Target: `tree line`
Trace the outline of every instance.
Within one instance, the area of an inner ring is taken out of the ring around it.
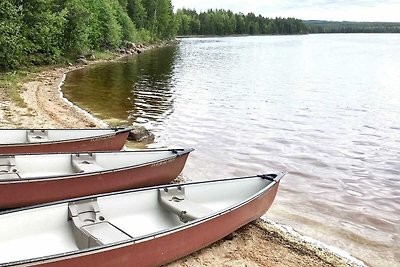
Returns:
[[[171,0],[40,0],[0,0],[0,70],[14,69],[22,65],[32,64],[37,65],[58,62],[64,58],[72,58],[91,50],[110,50],[118,48],[126,41],[147,43],[155,40],[174,37],[176,33],[176,28]]]
[[[233,13],[232,11],[220,9],[218,10],[209,10],[198,14],[196,10],[188,9],[179,9],[176,13],[176,18],[178,26],[177,35],[222,35],[245,34],[253,35],[272,34],[303,34],[309,32],[302,20],[291,18],[267,18],[260,15],[256,16],[253,12],[246,15],[242,13]]]
[[[400,23],[388,22],[350,22],[342,21],[344,22],[328,21],[318,21],[312,20],[314,21],[303,21],[307,26],[309,33],[400,33]]]

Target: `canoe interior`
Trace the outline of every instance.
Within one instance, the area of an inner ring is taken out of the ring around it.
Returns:
[[[154,151],[148,150],[146,151],[130,151],[87,153],[71,154],[67,153],[57,154],[40,154],[20,155],[0,156],[0,181],[20,179],[32,179],[46,177],[66,176],[70,175],[95,172],[104,171],[112,169],[127,168],[129,167],[170,158],[175,156],[172,150],[160,150]]]
[[[73,202],[63,202],[58,204],[27,209],[0,214],[0,264],[58,254],[71,252],[79,250],[78,244],[79,240],[74,236],[75,222],[71,217]],[[163,231],[185,225],[174,211],[163,204],[160,195],[165,186],[155,188],[103,195],[91,200],[97,206],[103,220],[92,224],[87,230],[106,245],[112,243],[151,235],[156,232]],[[185,199],[190,205],[189,212],[194,211],[194,215],[200,209],[203,218],[233,207],[252,197],[270,185],[271,181],[257,177],[250,177],[225,181],[221,180],[208,183],[198,183],[183,185]],[[177,185],[170,185],[168,190],[177,190]],[[117,232],[113,227],[119,228]],[[193,218],[188,221],[197,219]]]
[[[36,130],[24,129],[2,129],[0,132],[0,145],[23,144],[36,143],[57,141],[64,140],[69,140],[85,138],[97,136],[107,135],[115,133],[115,130],[111,129],[61,129],[63,130],[52,129],[41,131],[43,130]]]

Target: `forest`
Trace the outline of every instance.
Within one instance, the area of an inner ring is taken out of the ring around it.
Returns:
[[[333,21],[326,21],[311,20],[303,22],[307,25],[308,31],[310,33],[400,33],[400,23],[388,22],[349,22],[345,21],[341,22]]]
[[[302,20],[291,18],[266,18],[260,15],[256,16],[253,12],[246,15],[239,13],[235,14],[228,10],[210,10],[198,14],[196,10],[185,9],[181,9],[176,11],[176,19],[178,22],[178,35],[224,35],[243,34],[252,35],[275,34],[303,34],[309,32]]]

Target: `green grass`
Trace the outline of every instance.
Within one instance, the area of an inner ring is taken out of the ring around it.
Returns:
[[[2,90],[9,99],[16,104],[21,107],[26,107],[26,104],[21,96],[22,87],[22,83],[27,80],[30,75],[30,72],[25,70],[22,70],[18,71],[4,73],[0,73],[0,90]]]
[[[94,54],[96,60],[106,60],[115,58],[115,54],[111,52],[95,51]]]
[[[35,78],[37,73],[42,71],[56,67],[58,65],[49,65],[47,66],[39,66],[41,67],[36,66],[26,67],[22,69],[14,71],[8,72],[0,72],[0,90],[5,93],[5,95],[9,100],[13,102],[17,105],[21,107],[27,107],[25,102],[21,95],[23,91],[22,85],[27,82]]]

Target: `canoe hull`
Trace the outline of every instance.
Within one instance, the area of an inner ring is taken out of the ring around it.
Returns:
[[[189,154],[187,153],[174,158],[148,165],[115,171],[107,171],[90,175],[79,175],[72,177],[48,179],[42,179],[32,180],[10,183],[4,183],[0,185],[0,209],[6,209],[19,207],[84,196],[142,187],[169,183],[179,175],[183,169]]]
[[[123,131],[121,132],[117,132],[114,134],[89,138],[73,140],[69,140],[60,142],[38,143],[25,144],[17,145],[6,145],[0,146],[0,154],[10,154],[33,153],[40,153],[63,152],[79,152],[102,151],[116,151],[121,150],[125,143],[128,137],[129,133],[128,131]]]
[[[47,262],[32,264],[31,266],[63,267],[72,266],[97,266],[101,267],[112,266],[157,266],[171,262],[207,246],[220,239],[248,223],[260,217],[269,209],[276,195],[279,184],[278,182],[260,196],[233,210],[221,215],[202,222],[163,236],[152,238],[134,243],[123,244],[117,247],[106,248],[94,251],[57,258]]]

